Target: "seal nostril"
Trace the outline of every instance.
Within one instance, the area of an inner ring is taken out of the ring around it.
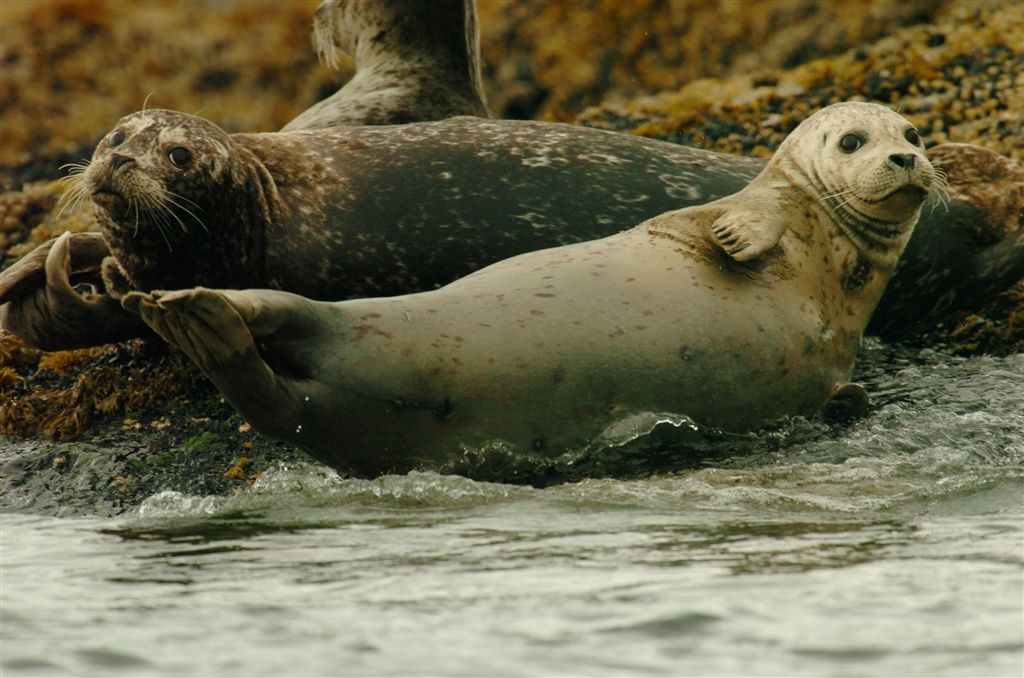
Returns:
[[[131,158],[120,154],[114,153],[111,158],[111,171],[113,172],[118,170],[122,166],[132,160]]]
[[[898,167],[909,169],[913,168],[915,164],[915,159],[914,154],[893,154],[889,156],[889,160]]]

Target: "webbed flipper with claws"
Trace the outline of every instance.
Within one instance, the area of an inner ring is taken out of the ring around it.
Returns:
[[[101,236],[94,233],[66,233],[39,246],[0,275],[0,326],[19,337],[31,346],[45,350],[64,350],[124,340],[149,334],[147,327],[134,316],[125,312],[116,300],[107,293],[100,273],[109,252]]]
[[[777,245],[786,228],[785,224],[777,215],[735,210],[730,210],[717,219],[711,226],[711,234],[716,243],[731,257],[737,261],[748,261],[758,257]]]
[[[166,341],[184,352],[252,424],[265,433],[279,436],[294,421],[299,421],[299,409],[320,387],[308,377],[311,368],[301,348],[303,340],[316,333],[318,318],[316,303],[288,293],[266,290],[217,290],[195,288],[170,292],[130,293],[121,300],[124,308],[137,315]]]

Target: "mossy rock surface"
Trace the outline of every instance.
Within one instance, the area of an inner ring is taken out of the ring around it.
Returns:
[[[635,0],[578,0],[571,2],[487,1],[478,3],[481,22],[485,80],[493,85],[488,93],[494,112],[503,117],[532,117],[551,120],[571,121],[581,109],[608,101],[627,101],[680,87],[702,78],[728,78],[767,69],[786,69],[877,41],[905,27],[935,24],[979,8],[998,7],[1009,3],[980,0],[946,0],[823,2],[816,0],[788,0],[784,2]]]

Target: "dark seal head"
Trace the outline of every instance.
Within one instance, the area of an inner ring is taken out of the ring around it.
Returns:
[[[231,281],[253,278],[248,272],[260,269],[260,262],[250,260],[260,256],[263,231],[259,224],[270,206],[264,188],[273,188],[260,164],[252,162],[251,151],[238,147],[220,127],[199,117],[168,110],[147,110],[123,117],[97,146],[92,158],[80,176],[79,192],[91,200],[102,232],[129,285],[137,289],[151,289],[198,279]],[[176,266],[154,266],[154,257],[167,258],[172,252]],[[211,271],[210,261],[223,262],[223,266]]]

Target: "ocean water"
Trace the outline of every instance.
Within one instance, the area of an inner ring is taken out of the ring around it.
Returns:
[[[593,464],[596,477],[532,487],[426,472],[368,480],[344,479],[316,464],[280,466],[234,497],[155,494],[130,514],[114,518],[68,518],[6,513],[0,526],[0,671],[7,676],[617,675],[1020,676],[1024,673],[1024,356],[963,358],[867,343],[858,369],[875,403],[867,417],[845,425],[796,420],[752,436],[717,443],[715,453],[683,465],[676,450],[650,469]],[[662,430],[683,420],[657,416]],[[645,449],[634,440],[621,449]]]

